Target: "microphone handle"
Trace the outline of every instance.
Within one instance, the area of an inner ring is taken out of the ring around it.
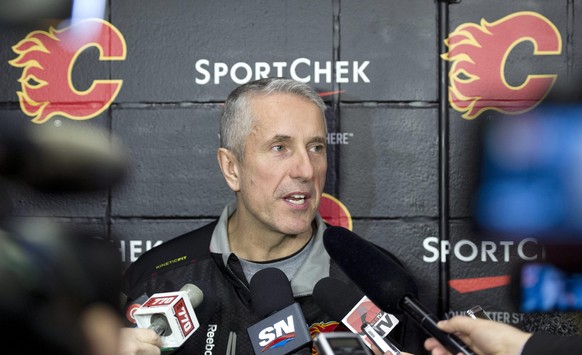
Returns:
[[[437,323],[438,322],[437,318],[433,315],[416,300],[409,296],[404,296],[400,302],[400,307],[410,316],[429,334],[435,338],[450,351],[454,354],[461,353],[467,355],[475,355],[475,353],[455,335],[447,333],[438,328]]]
[[[172,333],[167,320],[164,315],[158,314],[154,314],[151,318],[151,322],[149,327],[147,328],[154,330],[154,332],[160,336],[170,335]],[[166,332],[169,331],[168,335]]]

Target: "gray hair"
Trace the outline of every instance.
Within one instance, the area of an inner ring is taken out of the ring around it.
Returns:
[[[250,133],[254,119],[250,109],[251,98],[262,95],[269,95],[279,93],[293,94],[305,98],[316,105],[321,111],[326,129],[325,111],[326,107],[323,101],[316,91],[309,85],[291,79],[279,78],[263,78],[242,85],[232,91],[229,95],[224,104],[224,110],[219,123],[219,129],[220,147],[225,148],[231,151],[239,161],[243,161],[245,143],[246,139]]]

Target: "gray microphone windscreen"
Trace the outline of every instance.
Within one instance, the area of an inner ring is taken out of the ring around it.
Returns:
[[[198,287],[192,284],[188,283],[187,283],[179,290],[182,291],[186,291],[193,308],[195,308],[202,303],[202,302],[204,298],[202,290]]]

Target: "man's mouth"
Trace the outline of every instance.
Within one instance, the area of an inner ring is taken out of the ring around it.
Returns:
[[[296,205],[300,205],[304,204],[307,197],[309,197],[304,194],[292,194],[285,197],[285,200],[292,204]]]

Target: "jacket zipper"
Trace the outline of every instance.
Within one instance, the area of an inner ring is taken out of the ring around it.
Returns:
[[[250,293],[250,289],[245,284],[231,269],[228,264],[225,266],[228,271],[233,278],[238,282]]]

